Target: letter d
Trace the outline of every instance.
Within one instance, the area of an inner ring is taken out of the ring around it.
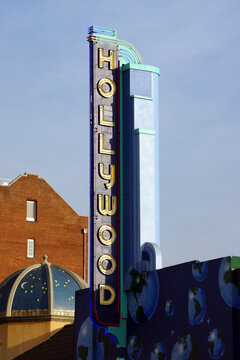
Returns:
[[[116,296],[115,291],[112,286],[106,285],[99,285],[100,297],[100,305],[111,305],[114,301]],[[110,293],[110,298],[106,299],[106,292]]]

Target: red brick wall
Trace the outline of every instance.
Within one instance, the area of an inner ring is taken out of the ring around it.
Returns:
[[[7,186],[0,186],[0,282],[15,271],[33,264],[42,262],[42,256],[46,253],[50,263],[57,264],[67,268],[78,274],[87,281],[88,263],[88,234],[85,234],[86,238],[86,246],[84,252],[84,238],[83,229],[88,229],[88,218],[85,216],[79,216],[55,191],[45,180],[35,175],[26,174],[21,176]],[[33,222],[26,221],[26,208],[27,200],[33,200],[37,201],[37,220]],[[27,258],[27,239],[35,239],[35,258]]]

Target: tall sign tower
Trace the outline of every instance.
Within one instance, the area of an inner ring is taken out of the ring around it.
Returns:
[[[93,26],[89,28],[90,56],[90,170],[90,228],[91,250],[90,258],[91,268],[90,312],[92,320],[98,326],[108,328],[108,332],[113,334],[117,340],[120,347],[124,347],[126,339],[127,302],[126,293],[129,288],[125,279],[132,268],[143,270],[149,270],[161,267],[160,239],[159,230],[159,181],[158,84],[159,70],[152,66],[143,65],[139,53],[131,44],[117,39],[115,30]]]

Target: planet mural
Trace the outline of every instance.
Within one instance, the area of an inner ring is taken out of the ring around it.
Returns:
[[[148,272],[148,271],[139,272],[135,269],[131,269],[130,274],[130,287],[128,295],[128,309],[131,316],[133,320],[137,323],[141,323],[145,322],[150,319],[153,315],[155,311],[158,304],[159,294],[159,282],[157,274],[155,271]]]
[[[127,352],[130,359],[130,360],[134,360],[138,359],[140,355],[142,350],[142,346],[140,337],[138,334],[134,334],[129,336],[127,348]]]
[[[200,360],[200,354],[196,343],[192,337],[189,333],[186,333],[179,337],[172,349],[171,356],[171,360]]]
[[[93,326],[90,318],[88,317],[83,323],[80,330],[78,338],[78,358],[81,360],[86,360],[91,359],[92,355],[92,336]]]
[[[218,359],[223,355],[225,347],[225,344],[223,332],[220,330],[215,328],[211,331],[209,336],[208,339],[208,350],[209,354],[212,359]]]
[[[206,278],[208,271],[208,262],[197,262],[197,261],[192,264],[192,274],[194,278],[198,281],[202,281]]]
[[[219,269],[218,282],[221,295],[226,304],[232,307],[234,307],[240,309],[240,274],[239,269],[234,270],[232,271],[231,267],[230,258],[226,257],[221,260],[221,263]]]
[[[166,302],[165,309],[165,313],[166,311],[167,316],[172,316],[174,314],[175,310],[175,304],[173,300],[169,299]]]
[[[201,288],[196,287],[191,289],[190,288],[188,295],[188,315],[189,323],[192,325],[196,325],[200,324],[203,320],[204,316],[206,312],[206,300],[205,295]]]
[[[165,346],[161,343],[159,342],[155,344],[154,343],[151,353],[151,360],[167,360],[167,354]]]
[[[240,314],[237,299],[239,286],[238,279],[238,269],[232,270],[230,257],[208,261],[208,266],[204,267],[207,275],[201,283],[193,276],[193,262],[152,272],[129,269],[127,281],[124,285],[128,292],[128,311],[126,340],[127,344],[122,347],[118,347],[111,341],[112,346],[109,353],[102,328],[96,329],[92,337],[97,339],[93,355],[91,351],[91,335],[88,331],[87,322],[92,326],[89,318],[82,326],[77,326],[80,330],[78,341],[78,360],[88,360],[92,358],[99,360],[109,360],[125,358],[130,360],[221,360],[240,359],[240,350],[238,338],[238,330]],[[232,306],[237,306],[233,310]]]
[[[103,328],[98,328],[93,326],[93,325],[91,320],[89,316],[83,323],[80,330],[78,338],[78,347],[77,345],[78,359],[81,360],[91,360],[95,358],[99,360],[105,360],[109,359],[109,356],[111,352],[111,339],[107,336],[105,336]],[[95,346],[93,343],[95,337],[95,342]]]

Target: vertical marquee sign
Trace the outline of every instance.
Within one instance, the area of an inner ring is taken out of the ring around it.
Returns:
[[[119,91],[118,87],[119,79],[118,46],[114,44],[90,41],[90,132],[91,190],[91,212],[90,216],[91,252],[91,315],[95,323],[101,326],[119,325],[120,321],[120,287],[119,274],[120,274],[119,243],[119,173]]]

